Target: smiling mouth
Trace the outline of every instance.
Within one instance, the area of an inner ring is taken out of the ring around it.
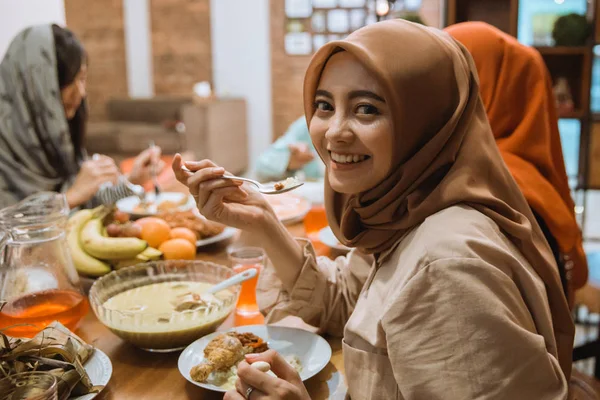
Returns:
[[[338,164],[357,164],[365,161],[371,158],[367,155],[351,154],[342,154],[330,151],[329,152],[330,156],[333,161]]]

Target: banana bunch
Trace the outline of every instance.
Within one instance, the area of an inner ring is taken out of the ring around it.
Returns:
[[[86,209],[75,212],[69,219],[67,226],[67,241],[75,267],[80,274],[95,277],[101,276],[111,271],[111,265],[117,269],[122,267],[160,258],[163,254],[156,249],[149,247],[146,241],[131,237],[107,237],[103,222],[103,216],[99,217],[99,209],[91,210]]]

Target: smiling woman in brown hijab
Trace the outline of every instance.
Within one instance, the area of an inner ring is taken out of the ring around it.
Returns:
[[[371,25],[320,49],[309,64],[304,85],[305,112],[313,142],[327,168],[325,186],[328,220],[339,241],[356,249],[338,260],[317,259],[310,242],[292,239],[266,202],[253,189],[218,178],[225,172],[209,161],[185,163],[194,174],[181,170],[181,159],[176,157],[173,170],[197,198],[199,209],[206,217],[250,231],[266,250],[274,266],[263,270],[259,290],[260,300],[270,323],[294,315],[326,332],[343,336],[345,369],[349,395],[355,399],[562,399],[567,397],[567,379],[570,374],[573,327],[552,254],[524,198],[504,164],[497,149],[479,96],[475,65],[465,49],[443,32],[398,20]],[[237,393],[228,393],[227,399],[240,399],[249,392],[272,398],[308,398],[296,375],[271,353],[250,359],[268,361],[281,379],[269,377],[241,363],[238,369]]]

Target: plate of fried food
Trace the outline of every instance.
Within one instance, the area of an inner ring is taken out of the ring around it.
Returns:
[[[303,197],[292,193],[285,193],[275,196],[269,196],[266,198],[272,207],[279,220],[284,224],[289,225],[302,221],[311,208],[311,203]]]
[[[284,357],[288,363],[296,369],[304,381],[316,375],[329,363],[332,353],[331,348],[325,339],[311,332],[299,329],[286,327],[265,325],[255,325],[236,328],[226,332],[217,332],[206,336],[190,344],[181,354],[178,361],[178,367],[181,374],[190,382],[196,385],[212,391],[225,392],[234,388],[237,377],[237,366],[246,354],[263,352],[272,349],[276,351]]]
[[[119,210],[129,214],[135,218],[139,218],[149,216],[153,216],[161,213],[173,211],[185,211],[194,208],[195,202],[193,197],[184,193],[172,192],[162,192],[157,195],[154,193],[146,193],[143,199],[137,196],[131,196],[118,200],[116,205]]]
[[[225,241],[231,238],[237,234],[238,230],[207,219],[198,212],[196,208],[185,211],[168,211],[156,215],[167,222],[171,228],[186,227],[195,233],[197,238],[196,247],[203,247]]]

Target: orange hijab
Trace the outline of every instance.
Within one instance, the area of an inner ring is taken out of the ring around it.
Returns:
[[[556,240],[561,253],[573,261],[571,284],[573,289],[581,288],[587,280],[588,272],[587,263],[583,247],[582,236],[575,218],[574,203],[571,197],[563,156],[550,76],[540,55],[535,49],[521,44],[514,38],[487,24],[480,22],[467,22],[447,27],[446,31],[459,41],[469,50],[476,64],[480,82],[480,92],[496,142],[504,160],[532,209],[543,219],[552,235]]]
[[[390,20],[362,28],[342,40],[326,44],[314,56],[307,70],[304,85],[304,107],[309,126],[314,112],[314,98],[321,74],[330,56],[341,49],[352,53],[380,82],[384,91],[383,95],[393,114],[395,167],[383,181],[364,193],[347,195],[334,191],[325,177],[325,205],[329,224],[340,242],[370,253],[379,253],[392,248],[408,231],[422,223],[430,215],[457,204],[467,204],[493,220],[528,260],[545,284],[553,322],[554,343],[545,343],[557,355],[565,376],[570,377],[574,328],[559,278],[555,260],[537,223],[526,201],[503,161],[494,140],[479,93],[475,64],[466,49],[444,32],[401,20]]]

